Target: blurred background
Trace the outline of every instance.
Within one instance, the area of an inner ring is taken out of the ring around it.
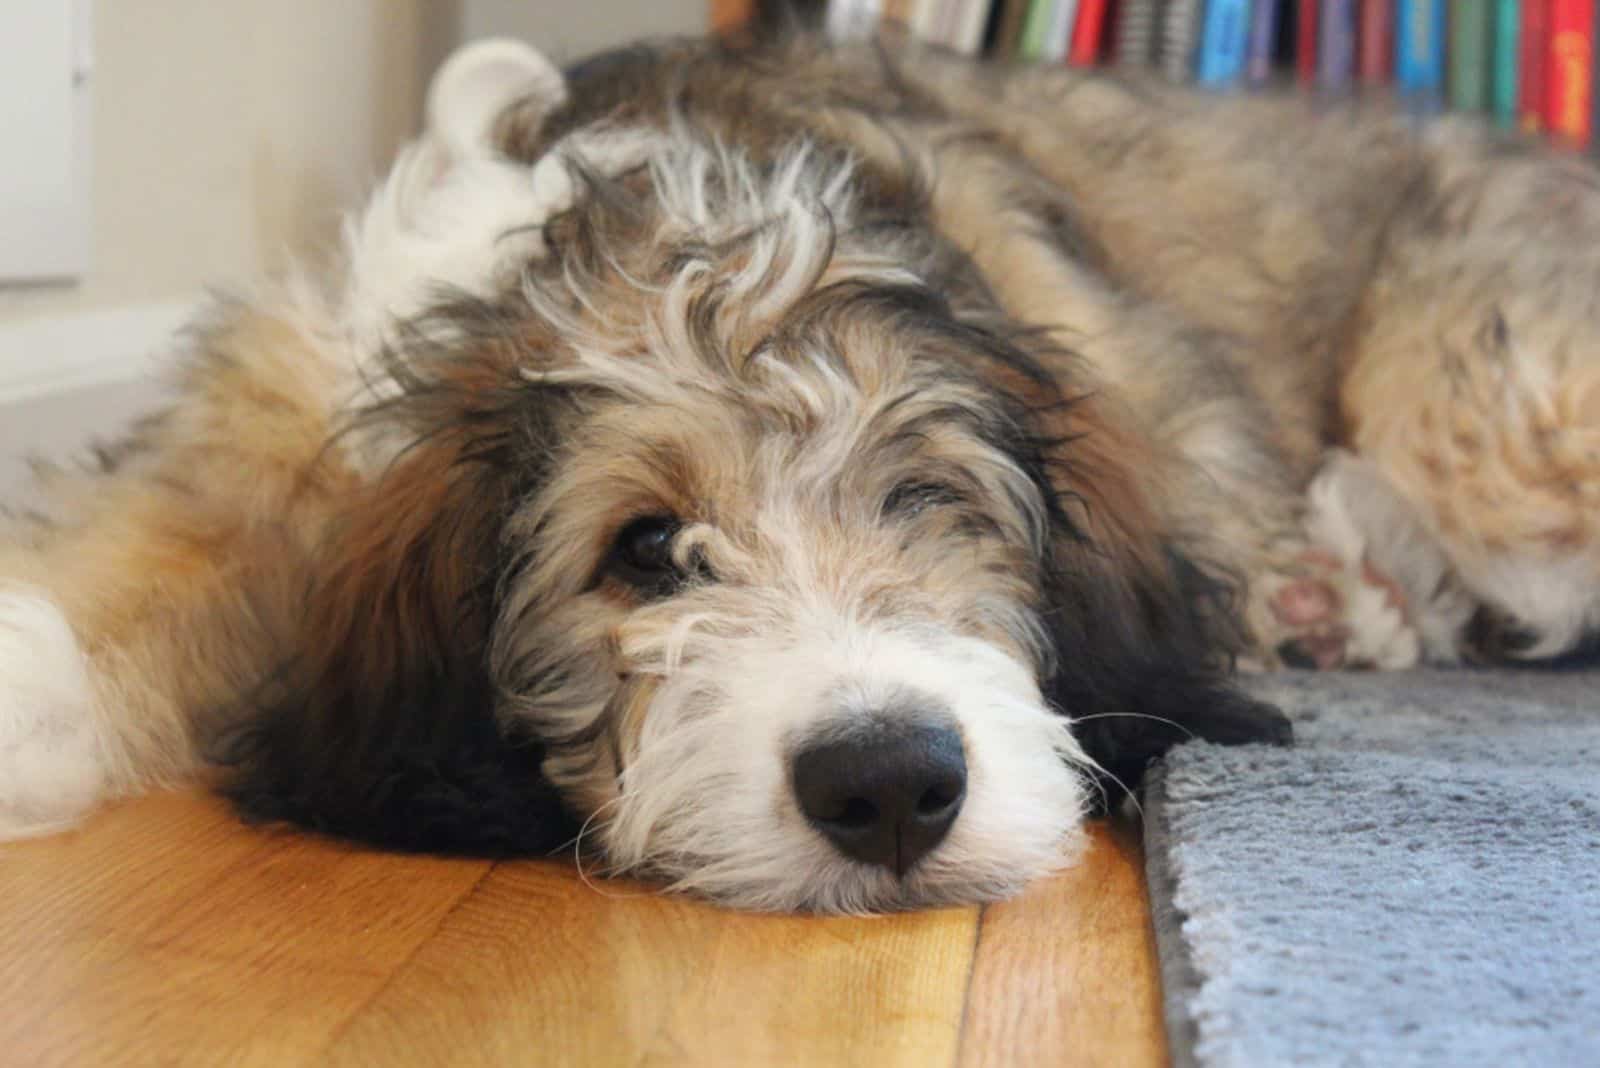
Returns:
[[[245,285],[293,255],[323,248],[335,235],[337,220],[381,174],[398,145],[415,132],[429,75],[458,43],[509,33],[530,40],[559,63],[644,35],[703,32],[721,5],[703,0],[104,0],[0,0],[0,159],[0,501],[14,496],[27,452],[53,453],[115,426],[155,397],[151,357],[209,288]]]

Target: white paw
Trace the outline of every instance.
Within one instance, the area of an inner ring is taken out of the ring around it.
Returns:
[[[1413,667],[1421,658],[1424,642],[1408,614],[1411,604],[1405,588],[1373,558],[1371,531],[1351,503],[1358,460],[1335,452],[1309,488],[1306,531],[1313,548],[1301,555],[1295,576],[1283,576],[1269,595],[1274,616],[1289,634],[1279,651],[1293,650],[1308,667],[1364,667],[1391,670]]]
[[[1361,555],[1347,556],[1330,548],[1307,549],[1293,564],[1258,581],[1257,594],[1265,608],[1256,612],[1258,634],[1265,653],[1290,666],[1321,669],[1348,668],[1404,669],[1416,665],[1421,655],[1421,638],[1406,616],[1404,598],[1396,584],[1374,569]]]
[[[0,590],[0,840],[50,833],[73,823],[107,792],[106,760],[93,713],[93,691],[84,657],[64,616],[51,601],[27,590]]]

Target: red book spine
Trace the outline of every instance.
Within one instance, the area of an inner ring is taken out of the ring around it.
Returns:
[[[1068,55],[1068,62],[1075,66],[1084,67],[1093,66],[1100,57],[1101,44],[1105,36],[1104,30],[1109,0],[1080,0],[1079,6]]]
[[[1298,0],[1296,31],[1296,64],[1298,79],[1303,85],[1315,84],[1318,63],[1317,40],[1317,28],[1320,15],[1318,0]]]
[[[1553,0],[1550,7],[1549,42],[1545,112],[1546,125],[1563,144],[1584,150],[1590,144],[1592,129],[1594,25],[1595,0]]]
[[[1547,60],[1549,49],[1549,30],[1550,0],[1522,0],[1522,13],[1518,39],[1519,81],[1518,103],[1519,123],[1526,132],[1535,133],[1543,129],[1547,83]]]
[[[1358,32],[1358,76],[1361,83],[1368,86],[1384,85],[1391,82],[1394,50],[1393,33],[1395,15],[1394,0],[1363,0],[1359,11]]]

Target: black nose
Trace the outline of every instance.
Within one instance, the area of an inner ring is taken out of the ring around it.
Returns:
[[[943,840],[960,810],[965,795],[966,769],[961,738],[954,729],[923,725],[894,725],[868,734],[811,744],[793,757],[794,789],[803,815],[846,856],[903,874]]]

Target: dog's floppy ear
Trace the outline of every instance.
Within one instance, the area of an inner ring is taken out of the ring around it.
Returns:
[[[531,739],[509,738],[495,720],[495,691],[486,665],[501,564],[501,527],[529,472],[518,456],[529,445],[518,398],[488,371],[447,380],[411,385],[407,413],[429,430],[345,508],[317,558],[290,654],[229,753],[237,772],[226,789],[249,817],[290,821],[390,848],[495,855],[547,852],[570,839],[574,828],[555,791],[541,776],[542,749]]]
[[[1230,678],[1233,654],[1241,642],[1227,585],[1186,557],[1141,492],[1140,473],[1153,459],[1140,454],[1140,444],[1097,411],[1092,398],[1070,406],[1071,430],[1047,443],[1042,464],[1052,490],[1054,536],[1044,566],[1046,618],[1056,650],[1054,671],[1046,686],[1047,696],[1074,721],[1074,733],[1098,768],[1099,800],[1108,807],[1137,785],[1147,766],[1175,745],[1194,738],[1228,745],[1258,742],[1287,745],[1293,735],[1289,721],[1275,708],[1239,692]]]
[[[427,138],[455,161],[498,153],[495,135],[497,121],[514,104],[523,122],[541,119],[566,102],[568,93],[565,79],[549,60],[521,41],[495,38],[473,42],[452,53],[430,82],[425,109]]]

